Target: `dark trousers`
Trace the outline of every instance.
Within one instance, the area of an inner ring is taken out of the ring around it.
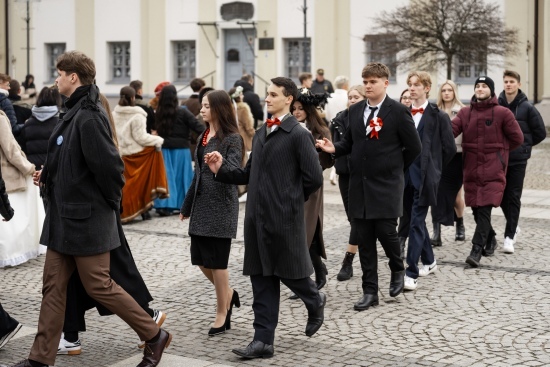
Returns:
[[[45,262],[43,276],[43,297],[39,316],[38,329],[29,357],[31,359],[49,365],[54,365],[65,315],[67,284],[74,270],[78,269],[83,286],[88,294],[121,318],[135,331],[142,340],[150,340],[158,334],[159,330],[158,326],[136,301],[110,278],[110,252],[89,256],[70,256],[48,249]]]
[[[501,205],[502,210],[506,219],[506,224],[504,236],[512,239],[515,235],[519,219],[521,204],[521,199],[527,163],[524,164],[512,165],[508,167],[506,178],[506,184]]]
[[[251,275],[251,279],[253,294],[253,301],[254,321],[253,326],[255,330],[254,340],[258,340],[264,343],[274,345],[275,330],[278,323],[280,296],[280,284],[281,282],[299,297],[304,303],[309,312],[314,312],[319,308],[322,302],[314,281],[310,277],[299,279],[286,279],[273,276]]]
[[[404,201],[404,211],[407,212],[410,218],[410,228],[406,262],[407,266],[406,275],[414,279],[418,278],[419,270],[418,265],[419,258],[425,266],[431,264],[435,261],[433,250],[431,246],[429,234],[426,224],[426,217],[428,212],[429,206],[419,206],[419,191],[412,186],[408,186],[404,194],[407,198]]]
[[[356,232],[358,240],[360,261],[363,274],[362,277],[362,286],[364,294],[375,294],[378,292],[377,253],[376,241],[379,240],[387,257],[389,258],[389,265],[391,272],[399,272],[404,270],[400,247],[396,229],[397,225],[397,218],[375,219],[359,219],[355,218]]]
[[[348,209],[349,211],[349,206],[348,202],[349,198],[349,182],[350,176],[349,174],[345,174],[343,175],[339,175],[338,178],[338,184],[340,192],[344,206],[346,214],[348,218],[348,221],[350,221],[349,214]],[[347,159],[346,157],[343,158]]]
[[[495,233],[491,224],[491,218],[492,206],[483,206],[481,207],[474,207],[472,208],[476,225],[475,231],[472,240],[472,244],[477,245],[484,247],[487,243],[495,234]]]
[[[0,302],[0,338],[4,336],[14,330],[17,326],[19,324],[18,321],[14,319],[5,311]]]
[[[414,192],[414,187],[410,185],[406,185],[404,189],[403,202],[403,215],[399,219],[398,233],[398,237],[408,238],[410,230],[410,208],[412,208]],[[407,207],[409,209],[407,212]]]

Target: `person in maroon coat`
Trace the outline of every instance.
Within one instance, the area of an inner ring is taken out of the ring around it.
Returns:
[[[472,98],[470,107],[463,107],[452,121],[453,133],[455,137],[463,132],[463,170],[466,205],[472,207],[476,226],[475,232],[472,240],[472,250],[465,262],[474,267],[478,267],[482,256],[492,256],[497,245],[494,231],[491,225],[491,208],[500,206],[506,184],[506,173],[508,165],[509,152],[523,143],[523,134],[512,112],[508,109],[499,105],[494,92],[494,83],[492,79],[486,76],[480,76],[475,82],[475,94]]]

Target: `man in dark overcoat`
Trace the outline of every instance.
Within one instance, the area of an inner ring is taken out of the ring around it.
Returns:
[[[315,334],[323,323],[326,296],[318,291],[315,283],[310,277],[313,271],[307,243],[304,216],[304,203],[310,195],[320,188],[323,181],[322,170],[311,133],[300,126],[295,117],[290,114],[290,108],[297,97],[297,87],[291,79],[280,77],[271,80],[266,99],[267,110],[273,117],[255,133],[251,157],[244,168],[232,167],[223,160],[217,151],[205,156],[205,161],[216,175],[216,179],[222,182],[243,185],[249,184],[244,227],[245,250],[243,274],[251,276],[254,300],[253,307],[255,317],[254,324],[255,333],[253,341],[244,349],[234,349],[233,352],[244,358],[272,357],[275,332],[278,320],[281,281],[304,302],[308,311],[308,321],[305,332],[309,336]]]
[[[398,217],[402,216],[402,205],[404,182],[403,172],[419,154],[421,150],[421,143],[410,113],[407,107],[393,100],[386,93],[390,74],[389,67],[380,63],[370,63],[361,71],[367,99],[349,107],[349,127],[342,140],[334,145],[327,139],[317,141],[317,146],[329,153],[334,153],[335,157],[350,155],[349,208],[348,215],[357,229],[360,261],[363,273],[362,280],[363,296],[354,306],[355,310],[362,311],[379,304],[378,294],[377,257],[376,240],[379,240],[389,260],[389,266],[391,271],[390,296],[395,297],[403,291],[404,269],[396,228]]]
[[[123,319],[146,343],[143,360],[137,367],[157,366],[165,348],[171,342],[171,335],[158,327],[156,323],[131,296],[112,280],[110,273],[110,251],[121,245],[116,216],[120,205],[122,188],[124,184],[123,164],[113,140],[106,112],[99,103],[99,89],[94,85],[95,71],[94,62],[81,52],[72,51],[62,54],[57,61],[58,76],[56,82],[60,93],[68,98],[65,102],[67,112],[61,116],[48,143],[48,154],[43,170],[35,176],[35,182],[39,182],[46,204],[46,215],[40,243],[48,246],[43,275],[43,296],[38,324],[38,330],[28,359],[11,367],[38,367],[54,365],[65,316],[67,284],[73,271],[77,269],[86,292],[93,298]]]
[[[456,153],[456,149],[450,119],[446,113],[438,109],[436,105],[428,102],[428,98],[432,83],[429,73],[421,71],[412,71],[407,78],[407,83],[413,104],[411,111],[415,125],[422,142],[422,152],[409,167],[405,174],[404,209],[410,220],[409,239],[406,259],[407,263],[404,290],[413,290],[417,288],[419,276],[426,276],[436,271],[437,266],[426,224],[426,218],[430,205],[437,205],[437,193],[443,167],[447,165]],[[419,258],[422,262],[423,266],[419,269],[418,264]]]

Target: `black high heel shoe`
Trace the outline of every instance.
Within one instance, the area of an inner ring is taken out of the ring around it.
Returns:
[[[233,293],[232,298],[230,304],[230,308],[226,316],[225,326],[226,330],[230,330],[231,328],[231,318],[233,306],[240,308],[241,305],[239,297],[237,291],[233,290]]]
[[[229,324],[230,326],[230,321],[231,315],[229,311],[228,312],[226,318],[225,324],[220,327],[217,328],[211,327],[208,333],[209,336],[213,336],[225,333],[225,331],[229,329],[227,326]]]

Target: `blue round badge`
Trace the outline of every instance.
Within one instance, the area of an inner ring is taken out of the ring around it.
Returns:
[[[63,142],[63,136],[59,135],[61,136],[58,136],[57,141],[57,145],[61,145]]]

